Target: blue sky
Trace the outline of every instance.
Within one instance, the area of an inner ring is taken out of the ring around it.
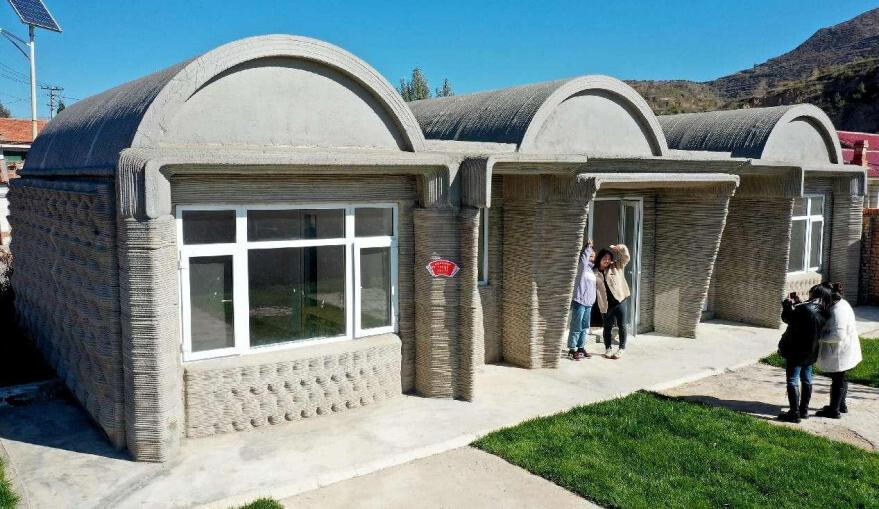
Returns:
[[[680,79],[707,80],[743,69],[794,48],[819,28],[847,20],[868,9],[879,7],[879,1],[819,0],[706,1],[516,1],[437,1],[417,2],[254,0],[247,1],[163,0],[141,1],[45,0],[65,32],[58,34],[39,30],[37,38],[38,80],[63,87],[69,98],[83,98],[242,37],[271,33],[299,34],[326,40],[362,57],[395,85],[417,64],[422,67],[434,88],[447,76],[458,94],[589,73],[604,73],[623,79]],[[0,99],[17,116],[29,116],[28,86],[9,79],[9,67],[27,75],[27,62],[7,41],[0,39]],[[0,26],[25,37],[26,31],[5,1],[0,1]],[[40,116],[48,115],[47,97],[40,93]]]

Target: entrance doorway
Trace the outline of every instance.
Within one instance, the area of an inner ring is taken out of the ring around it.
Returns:
[[[640,257],[643,202],[641,198],[619,197],[610,197],[606,198],[596,198],[591,205],[587,230],[587,237],[592,239],[597,250],[611,245],[622,243],[628,247],[631,257],[630,263],[623,270],[631,292],[631,296],[628,308],[627,321],[629,335],[634,336],[638,332],[639,297],[641,261]],[[595,313],[599,313],[597,304],[593,309],[593,322],[597,317],[600,324],[600,314],[596,317]]]

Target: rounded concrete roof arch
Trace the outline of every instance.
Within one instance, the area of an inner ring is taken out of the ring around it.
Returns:
[[[822,139],[830,159],[829,163],[838,164],[843,164],[842,148],[834,125],[826,113],[820,108],[811,104],[799,104],[789,107],[778,120],[765,142],[762,157],[768,159],[775,159],[773,152],[767,153],[767,149],[771,148],[775,142],[783,142],[779,138],[784,135],[784,128],[795,121],[804,121],[816,130]]]
[[[267,35],[247,38],[228,43],[206,53],[186,64],[160,92],[145,113],[132,141],[132,147],[151,146],[161,139],[166,129],[169,117],[173,116],[186,101],[217,76],[235,67],[250,61],[274,57],[303,59],[328,66],[343,73],[362,85],[386,108],[396,122],[410,150],[419,151],[424,148],[424,136],[414,116],[396,90],[373,68],[356,56],[334,45],[307,37],[284,35]]]
[[[354,92],[370,102],[369,108],[378,107],[392,138],[399,140],[394,149],[416,152],[424,150],[424,136],[413,114],[394,88],[371,66],[343,49],[311,38],[287,35],[268,35],[247,38],[229,43],[196,57],[76,102],[55,117],[32,144],[24,171],[37,173],[92,174],[113,174],[122,150],[132,147],[150,147],[167,140],[169,122],[187,101],[213,84],[228,71],[241,68],[244,64],[269,59],[279,59],[306,63],[341,78],[356,88]]]
[[[640,125],[649,143],[654,156],[665,156],[668,152],[668,147],[664,133],[657,119],[655,114],[646,101],[636,90],[621,80],[605,75],[588,75],[572,79],[565,82],[555,90],[542,104],[531,120],[520,144],[519,150],[525,152],[532,148],[538,135],[553,112],[564,102],[573,97],[585,92],[596,91],[611,95],[621,102]]]

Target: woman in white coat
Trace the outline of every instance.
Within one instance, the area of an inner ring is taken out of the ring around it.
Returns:
[[[842,283],[835,283],[831,285],[824,283],[832,289],[834,305],[831,309],[831,316],[826,325],[820,341],[819,357],[817,362],[818,368],[831,378],[830,404],[817,412],[816,416],[839,419],[842,413],[847,413],[846,399],[847,387],[846,372],[861,362],[862,356],[854,312],[851,306],[842,296]]]

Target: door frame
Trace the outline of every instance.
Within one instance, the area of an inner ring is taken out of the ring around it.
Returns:
[[[623,194],[599,197],[594,198],[589,204],[587,227],[588,238],[592,238],[594,218],[594,202],[599,201],[620,201],[623,208],[626,202],[635,202],[635,210],[637,229],[633,256],[629,263],[634,263],[633,272],[633,281],[635,287],[632,291],[630,323],[631,327],[630,336],[637,336],[640,319],[641,266],[642,243],[644,218],[643,217],[643,208],[644,196],[628,195]],[[618,233],[623,233],[625,215],[621,207],[618,229]],[[633,246],[627,246],[631,251]]]

